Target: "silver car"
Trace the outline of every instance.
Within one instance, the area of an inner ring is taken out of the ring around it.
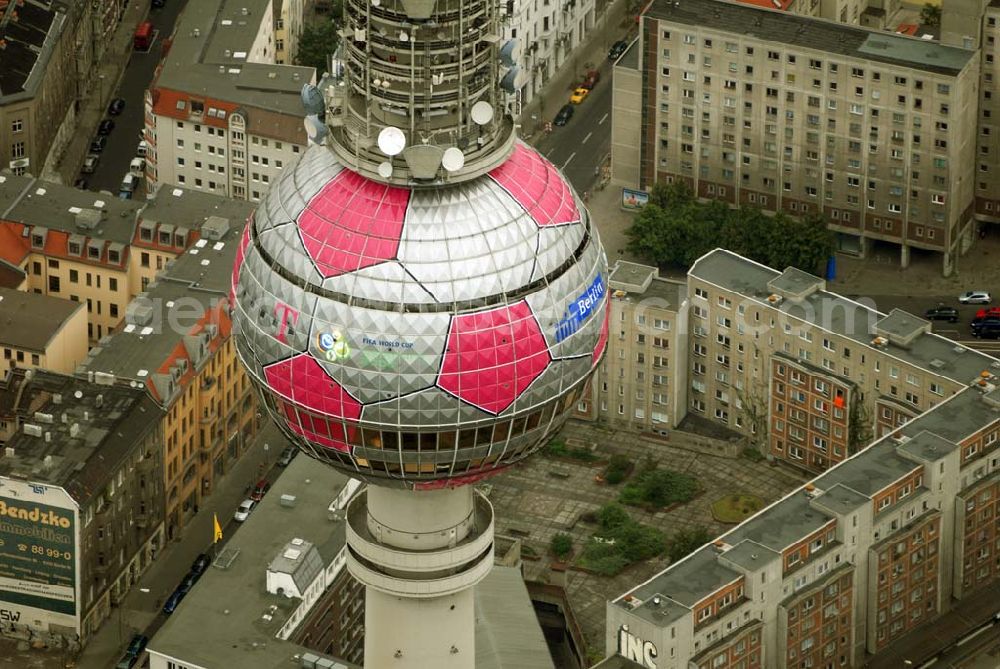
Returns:
[[[94,173],[101,157],[95,154],[88,154],[84,160],[81,172],[85,174],[90,174]]]
[[[252,511],[256,504],[252,499],[245,499],[239,506],[234,515],[234,519],[238,522],[242,522],[246,520]]]
[[[989,293],[985,291],[967,291],[958,297],[959,302],[963,304],[987,304],[991,303],[991,297]]]

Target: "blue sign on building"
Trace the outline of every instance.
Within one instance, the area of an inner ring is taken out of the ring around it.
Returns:
[[[557,342],[561,342],[579,330],[584,323],[598,306],[605,293],[605,286],[603,274],[598,274],[588,289],[574,299],[564,313],[562,318],[556,324],[555,336]]]

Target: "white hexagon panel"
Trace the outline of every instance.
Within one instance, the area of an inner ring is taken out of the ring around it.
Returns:
[[[307,453],[350,474],[379,484],[426,488],[469,483],[528,456],[565,422],[606,347],[608,328],[607,262],[595,228],[569,185],[552,165],[527,145],[517,144],[508,160],[487,175],[459,184],[405,188],[372,181],[339,164],[327,148],[315,145],[275,183],[244,231],[233,273],[233,321],[238,354],[280,428]]]

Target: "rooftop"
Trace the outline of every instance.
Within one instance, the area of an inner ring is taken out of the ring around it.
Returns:
[[[155,83],[154,94],[173,98],[170,92],[199,95],[207,98],[293,116],[298,120],[305,116],[300,97],[302,86],[316,79],[315,69],[307,67],[248,61],[262,22],[272,21],[269,12],[270,0],[200,0],[188,5],[178,19],[171,49],[161,65],[162,69]],[[171,104],[157,104],[163,113],[168,113]],[[303,128],[299,127],[304,142],[305,136]]]
[[[858,302],[825,290],[817,290],[800,303],[785,301],[777,308],[791,317],[801,318],[806,314],[812,315],[813,327],[852,338],[860,347],[875,350],[921,368],[934,370],[937,374],[962,384],[968,384],[997,360],[990,356],[933,333],[917,334],[906,348],[891,343],[876,350],[872,343],[877,325],[886,315]],[[767,304],[768,282],[781,274],[775,270],[726,250],[715,249],[696,261],[689,272],[690,276],[730,291],[737,292],[760,304]],[[918,317],[906,314],[911,320]]]
[[[73,314],[83,309],[83,303],[29,292],[0,287],[0,345],[12,347],[41,353],[64,326]]]
[[[190,591],[149,644],[150,650],[168,655],[184,663],[208,668],[251,665],[256,669],[276,669],[292,666],[293,657],[305,650],[301,645],[275,637],[302,600],[268,593],[265,586],[266,572],[271,562],[294,538],[301,538],[315,545],[325,565],[329,565],[346,544],[344,520],[331,520],[327,508],[350,479],[306,456],[293,459],[250,516],[233,535],[195,587]],[[282,495],[295,496],[294,507],[282,506]]]
[[[959,443],[993,421],[1000,420],[1000,411],[984,397],[983,391],[974,386],[970,386],[948,398],[933,409],[918,416],[898,429],[903,436],[913,438],[926,431],[953,443]],[[995,367],[992,371],[996,373]]]
[[[3,65],[0,69],[0,104],[5,104],[33,95],[42,79],[54,46],[66,24],[66,14],[54,10],[52,0],[23,0],[19,2],[0,2],[0,42],[3,46],[0,52]]]
[[[108,479],[139,441],[159,425],[160,411],[142,389],[120,385],[106,385],[40,370],[12,370],[0,384],[0,407],[23,417],[25,425],[4,445],[9,449],[0,460],[0,475],[61,487],[82,505],[106,486]]]
[[[30,226],[40,226],[49,230],[57,230],[72,234],[83,234],[114,243],[128,244],[131,240],[139,210],[143,207],[143,201],[125,200],[109,195],[95,193],[32,178],[7,176],[0,178],[0,220]],[[94,229],[82,229],[78,224],[78,214],[87,209],[101,212]]]
[[[634,70],[639,70],[639,58],[640,50],[639,41],[636,37],[630,44],[627,50],[614,65],[617,67],[623,67]]]
[[[668,0],[655,0],[644,15],[649,17],[698,28],[751,36],[764,42],[790,46],[822,56],[831,54],[945,75],[957,75],[978,52],[943,45],[917,38],[861,28],[831,21],[782,12],[741,3],[721,0],[685,0],[679,3]]]

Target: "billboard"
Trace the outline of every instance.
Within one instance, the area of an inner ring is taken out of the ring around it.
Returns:
[[[644,191],[622,188],[622,200],[621,207],[626,210],[634,211],[643,208],[648,202],[649,194]]]
[[[76,505],[63,490],[43,485],[4,480],[0,484],[0,608],[8,621],[19,616],[21,623],[42,619],[51,623],[74,626],[77,615],[77,520]],[[63,615],[38,615],[44,612]]]

